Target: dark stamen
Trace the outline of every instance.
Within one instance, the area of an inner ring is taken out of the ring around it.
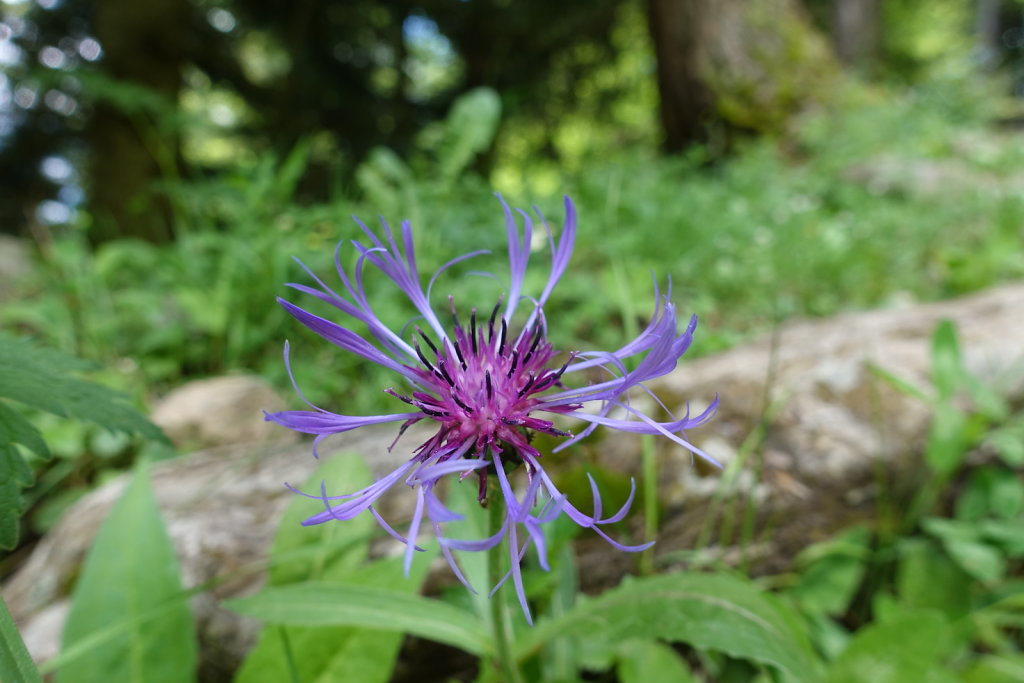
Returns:
[[[538,346],[542,336],[542,327],[538,325],[534,333],[534,338],[532,343],[527,353],[523,359],[524,364],[528,361],[535,351]]]
[[[452,340],[453,346],[460,363],[463,370],[467,370],[467,365],[465,361],[464,357],[459,345],[457,337],[453,335]]]
[[[476,333],[476,308],[474,307],[471,312],[470,325],[470,337],[472,352],[474,356],[478,355],[478,351]]]
[[[489,371],[485,371],[485,377],[486,391],[488,400],[493,400],[493,390],[492,385],[491,376]]]
[[[503,356],[506,341],[507,331],[507,326],[506,322],[504,318],[502,318],[501,323],[501,330],[499,347],[498,354]]]
[[[439,356],[438,350],[434,343],[431,340],[420,328],[416,328],[417,332],[425,342],[431,349],[435,355],[435,356]]]
[[[445,364],[443,361],[439,363],[439,369],[442,377],[450,386],[454,387],[455,384],[453,380],[450,376],[445,366]]]
[[[440,417],[446,417],[450,415],[446,412],[441,411],[441,412],[434,411],[420,406],[420,410],[424,413],[431,416]]]
[[[451,296],[449,296],[450,310],[454,326],[459,328],[460,324],[457,314],[454,303],[454,298]]]
[[[489,332],[488,343],[493,342],[494,332],[494,327],[498,312],[501,305],[501,300],[499,299],[492,311],[489,320]]]
[[[513,350],[512,359],[512,363],[507,374],[507,378],[511,378],[512,374],[515,372],[518,362],[518,350]]]
[[[468,413],[474,413],[473,409],[466,404],[458,398],[455,394],[451,394],[452,399],[462,408]]]
[[[530,373],[528,381],[518,393],[518,395],[521,399],[530,389],[536,379],[536,375],[534,373]]]
[[[433,372],[434,372],[434,367],[427,359],[422,352],[418,343],[415,346],[415,350],[417,355],[423,364]]]

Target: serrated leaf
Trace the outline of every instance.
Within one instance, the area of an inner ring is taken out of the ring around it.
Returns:
[[[482,655],[489,651],[490,645],[479,621],[469,612],[438,601],[386,589],[335,583],[315,583],[311,582],[267,589],[253,596],[228,601],[227,606],[235,612],[273,624],[304,626],[356,626],[407,633],[454,646],[473,654]]]
[[[82,361],[51,350],[39,348],[25,341],[0,334],[0,395],[53,414],[92,422],[108,429],[137,434],[156,440],[167,441],[162,431],[131,406],[124,394],[102,386],[70,376],[66,373],[83,370],[86,366]]]
[[[24,418],[0,400],[0,549],[10,549],[16,546],[18,536],[19,520],[24,510],[21,491],[32,484],[34,476],[15,444],[21,444],[41,457],[49,457],[49,453],[40,433]]]
[[[941,656],[948,654],[949,625],[939,613],[928,611],[897,616],[883,623],[877,623],[861,629],[835,661],[826,676],[827,683],[905,683],[909,681],[931,681]]]
[[[2,597],[0,597],[0,679],[6,683],[41,683],[41,678],[28,652]]]
[[[621,585],[596,598],[582,601],[561,618],[544,620],[518,644],[517,657],[523,659],[531,656],[543,644],[557,637],[582,636],[610,649],[617,643],[629,638],[659,639],[686,643],[696,648],[719,651],[734,657],[774,666],[799,680],[814,680],[818,665],[800,628],[798,618],[749,582],[726,574],[679,573],[638,579],[628,579]]]
[[[177,683],[196,679],[197,652],[195,628],[185,595],[181,588],[178,563],[155,501],[145,468],[140,466],[98,533],[74,590],[71,608],[64,632],[63,645],[68,648],[113,624],[127,622],[129,627],[99,647],[92,648],[76,659],[73,666],[65,666],[58,671],[58,683],[94,683],[98,681],[136,681]],[[155,610],[161,618],[151,618]]]

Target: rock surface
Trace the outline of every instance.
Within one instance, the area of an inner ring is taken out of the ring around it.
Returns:
[[[258,377],[240,375],[219,377],[193,381],[175,389],[156,403],[151,417],[152,421],[163,429],[170,439],[179,447],[200,448],[274,440],[294,440],[293,433],[263,419],[263,411],[285,410],[285,404],[266,381]]]
[[[745,555],[757,572],[783,569],[799,549],[871,514],[879,463],[894,487],[912,486],[929,417],[928,407],[894,390],[869,369],[875,364],[925,389],[930,386],[929,342],[934,328],[943,318],[955,321],[969,369],[1017,397],[1024,395],[1024,285],[1018,284],[957,300],[900,309],[848,314],[826,320],[790,323],[756,343],[695,361],[685,361],[656,387],[671,408],[688,400],[697,411],[719,394],[723,404],[716,419],[688,436],[737,473],[722,478],[714,468],[692,466],[690,456],[666,440],[659,440],[660,491],[665,507],[657,549],[663,565],[670,566],[701,537],[729,561],[738,552],[724,540],[739,537],[736,526],[722,524],[715,494],[727,479],[726,504],[754,501],[753,540]],[[290,495],[281,482],[303,482],[313,470],[308,445],[266,444],[213,448],[162,464],[154,472],[154,488],[181,560],[187,587],[261,561]],[[122,480],[97,490],[75,505],[2,589],[35,657],[44,658],[55,651],[68,590],[102,519],[124,487]],[[226,671],[236,664],[253,641],[255,626],[218,607],[217,600],[254,590],[263,579],[258,572],[243,572],[192,603],[200,625],[204,662]],[[572,458],[551,458],[554,467],[592,462],[625,475],[639,475],[639,442],[625,434],[607,433]],[[411,429],[395,452],[387,453],[394,429],[364,429],[336,437],[334,449],[364,453],[377,475],[396,467],[420,435]],[[581,542],[581,574],[586,588],[613,585],[633,564],[635,557],[614,551],[590,538]],[[396,496],[384,513],[394,519],[409,515],[410,496]]]

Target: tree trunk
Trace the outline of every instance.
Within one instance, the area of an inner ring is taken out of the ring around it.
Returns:
[[[175,108],[180,87],[189,12],[188,0],[102,0],[96,5],[94,31],[104,50],[103,72],[115,81],[101,86],[99,99],[90,129],[91,146],[90,207],[95,219],[89,237],[95,244],[119,237],[134,237],[154,242],[169,241],[173,234],[172,212],[169,198],[154,192],[154,183],[176,167],[178,159],[178,135],[169,123],[173,118],[167,110]]]
[[[666,151],[677,151],[692,143],[710,143],[713,151],[721,151],[737,133],[775,133],[783,131],[790,118],[807,105],[826,96],[839,70],[823,38],[813,29],[796,0],[649,0],[649,25],[657,59],[658,79]]]
[[[881,0],[834,0],[833,9],[833,34],[836,53],[843,63],[861,70],[867,70],[877,56],[880,36],[881,12]]]

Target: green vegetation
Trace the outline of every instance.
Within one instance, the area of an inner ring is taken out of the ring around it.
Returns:
[[[166,101],[136,102],[137,87],[110,80],[86,84],[144,109],[153,126],[182,133],[189,164],[165,173],[159,188],[173,216],[173,239],[157,244],[122,237],[91,244],[98,218],[84,208],[74,224],[38,227],[32,272],[5,287],[0,333],[0,548],[14,547],[21,518],[32,542],[78,497],[115,475],[134,471],[77,578],[62,653],[42,668],[60,681],[99,681],[116,667],[123,679],[189,681],[195,676],[196,636],[189,600],[212,586],[182,587],[179,567],[148,483],[147,461],[175,455],[137,410],[186,380],[231,372],[256,373],[293,397],[281,353],[290,338],[296,382],[315,403],[343,413],[390,412],[392,376],[314,339],[274,302],[280,296],[318,306],[284,285],[311,281],[296,259],[329,283],[337,244],[362,237],[352,218],[413,223],[422,274],[473,248],[494,252],[451,268],[434,287],[435,303],[451,293],[462,307],[492,304],[501,286],[474,273],[502,269],[504,233],[495,190],[516,206],[538,205],[557,231],[563,193],[574,198],[581,228],[570,270],[546,309],[554,343],[564,349],[611,347],[644,323],[653,301],[651,274],[671,280],[679,311],[701,317],[694,356],[732,347],[790,319],[960,295],[1024,276],[1024,145],[995,122],[1007,107],[994,86],[937,57],[923,27],[890,37],[888,49],[916,79],[912,88],[844,83],[843,95],[776,126],[780,136],[739,141],[724,158],[697,144],[675,158],[655,153],[650,117],[656,105],[653,81],[623,86],[644,69],[644,53],[619,48],[644,33],[642,12],[630,3],[612,36],[616,60],[583,44],[561,57],[550,91],[563,93],[579,68],[580,106],[551,105],[563,118],[551,123],[533,106],[508,107],[509,95],[485,88],[463,92],[442,115],[391,148],[375,146],[330,182],[327,195],[303,192],[303,182],[338,150],[317,130],[282,153],[232,144],[225,131],[160,117]],[[405,633],[460,649],[479,666],[480,681],[672,681],[1024,681],[1024,581],[1024,410],[965,372],[955,329],[942,323],[934,334],[932,387],[879,371],[879,378],[926,403],[935,417],[920,459],[924,483],[907,499],[882,480],[874,519],[804,551],[785,575],[752,578],[733,568],[700,565],[698,572],[659,572],[652,553],[641,557],[641,574],[598,596],[580,595],[572,547],[574,525],[557,526],[550,534],[551,573],[526,562],[524,578],[538,625],[526,628],[510,589],[488,601],[483,585],[502,567],[483,552],[466,559],[464,570],[481,594],[443,589],[433,598],[417,596],[437,548],[430,544],[405,580],[399,558],[370,560],[370,542],[379,534],[369,517],[304,529],[299,523],[321,504],[297,497],[283,518],[266,563],[239,571],[269,577],[261,593],[226,603],[226,607],[265,622],[258,643],[237,674],[237,681],[391,680]],[[0,680],[39,680],[0,601]],[[368,274],[376,312],[398,330],[413,315],[387,282]],[[365,464],[355,455],[328,459],[312,480],[370,481]],[[449,502],[479,539],[489,523],[486,512],[457,489]],[[194,73],[182,109],[209,107],[227,95]],[[929,20],[911,2],[892,2],[886,10],[914,25]],[[652,497],[644,511],[647,535],[656,535],[658,509]],[[644,484],[656,491],[656,461],[646,454]],[[611,122],[593,118],[612,91]],[[710,523],[691,556],[707,556]],[[960,15],[949,15],[938,33],[956,33]],[[432,64],[454,89],[455,73]],[[7,554],[0,569],[9,573],[18,557]]]

